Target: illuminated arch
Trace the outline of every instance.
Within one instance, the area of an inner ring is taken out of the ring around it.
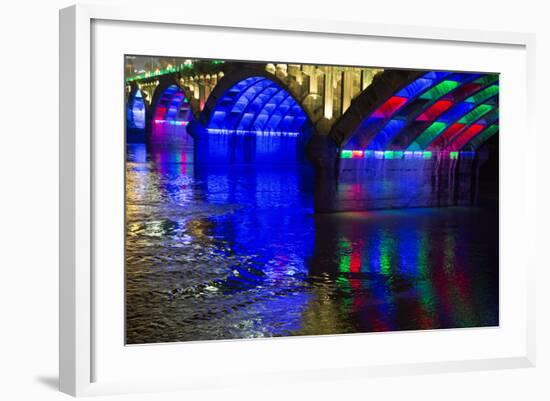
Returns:
[[[387,148],[394,150],[399,150],[408,149],[411,145],[418,137],[423,132],[442,116],[452,119],[452,115],[458,114],[459,115],[469,109],[469,103],[466,103],[466,110],[463,103],[466,98],[472,95],[481,89],[482,85],[474,81],[480,77],[480,74],[440,72],[440,79],[435,80],[432,86],[427,88],[424,92],[418,94],[416,98],[410,100],[410,110],[404,110],[408,113],[399,113],[393,118],[400,119],[405,119],[407,123],[401,131],[394,133],[394,136],[385,144]],[[425,150],[423,148],[414,150]]]
[[[212,159],[216,155],[222,157],[225,153],[229,161],[239,159],[238,153],[247,154],[241,157],[243,161],[280,160],[303,159],[304,146],[313,131],[313,126],[307,113],[281,81],[269,73],[257,70],[242,69],[222,78],[208,99],[197,124],[193,125],[194,135],[201,138],[202,148],[209,147],[212,152],[216,148],[215,155],[211,153],[207,156]]]
[[[456,119],[447,122],[441,121],[437,121],[432,124],[443,124],[441,132],[437,135],[426,139],[429,143],[424,147],[430,150],[458,150],[471,139],[480,134],[490,125],[498,119],[498,106],[495,104],[496,98],[492,98],[480,104],[474,105],[472,109],[456,117]]]
[[[236,133],[240,134],[298,136],[302,133],[304,127],[311,123],[307,114],[294,96],[284,88],[284,86],[274,78],[255,74],[234,83],[221,94],[212,94],[215,104],[209,104],[204,113],[206,117],[204,127],[208,133]]]
[[[357,97],[353,101],[346,111],[335,123],[328,134],[342,149],[365,149],[375,135],[384,128],[386,123],[396,111],[405,106],[407,96],[413,96],[420,91],[424,90],[433,83],[429,75],[426,80],[422,78],[424,74],[418,71],[396,70],[385,70],[384,72],[376,76],[371,84]],[[402,90],[401,96],[396,95]]]
[[[189,102],[184,90],[176,83],[169,81],[165,81],[156,88],[152,104],[151,117],[151,125],[149,141],[152,143],[169,144],[192,144],[192,138],[187,132],[187,126],[194,118]]]
[[[144,97],[142,91],[136,86],[134,86],[131,91],[128,98],[127,107],[127,128],[135,130],[144,130],[146,127],[146,105]]]
[[[456,151],[465,146],[475,137],[482,134],[498,117],[498,74],[458,73],[431,71],[402,80],[398,85],[393,85],[391,93],[380,97],[380,91],[368,88],[359,97],[380,98],[377,102],[372,101],[370,107],[363,113],[361,120],[342,141],[341,148],[348,157],[361,157],[374,151],[397,151],[401,153],[405,151]],[[385,71],[382,75],[391,73],[395,75],[394,71]],[[348,111],[341,119],[346,119]]]

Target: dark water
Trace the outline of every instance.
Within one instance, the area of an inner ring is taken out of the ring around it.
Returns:
[[[315,215],[313,211],[312,178],[310,170],[286,166],[193,166],[191,153],[158,151],[147,154],[143,145],[130,145],[128,149],[127,178],[126,303],[127,344],[199,340],[486,326],[498,325],[498,218],[495,210],[474,208],[416,209]]]

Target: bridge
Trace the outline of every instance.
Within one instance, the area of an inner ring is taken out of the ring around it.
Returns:
[[[127,76],[126,83],[127,106],[127,142],[148,142],[152,146],[194,146],[196,163],[281,163],[311,161],[316,171],[315,209],[321,212],[407,207],[472,204],[477,201],[479,170],[492,155],[487,144],[498,140],[499,122],[499,74],[401,70],[393,69],[215,61],[209,60],[186,60],[181,63],[145,73]]]

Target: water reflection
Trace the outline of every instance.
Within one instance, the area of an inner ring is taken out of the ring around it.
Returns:
[[[483,326],[498,325],[497,215],[492,211],[470,208],[421,209],[313,215],[312,173],[308,168],[294,165],[277,167],[245,165],[222,166],[192,165],[192,149],[146,151],[143,146],[131,145],[128,149],[127,178],[126,302],[128,343],[136,343],[275,336]]]

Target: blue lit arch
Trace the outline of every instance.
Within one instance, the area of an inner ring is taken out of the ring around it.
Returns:
[[[208,99],[204,109],[200,116],[200,122],[193,126],[194,135],[201,138],[200,150],[205,152],[201,157],[217,161],[250,162],[288,162],[304,159],[304,146],[314,131],[311,120],[296,98],[287,90],[284,84],[274,76],[264,71],[241,69],[233,73],[226,75],[218,84]]]
[[[191,109],[188,98],[184,90],[174,80],[168,80],[160,83],[156,89],[152,100],[149,138],[149,142],[154,144],[187,145],[191,146],[193,142],[192,138],[187,131],[187,125],[194,120],[194,115]]]
[[[214,106],[210,109],[205,128],[209,133],[268,135],[299,136],[304,126],[310,123],[308,116],[295,98],[284,88],[271,77],[253,76],[237,82],[224,92],[222,96],[218,98]]]
[[[134,130],[144,130],[146,127],[146,105],[143,93],[137,86],[134,86],[131,91],[128,97],[127,108],[127,128]]]

